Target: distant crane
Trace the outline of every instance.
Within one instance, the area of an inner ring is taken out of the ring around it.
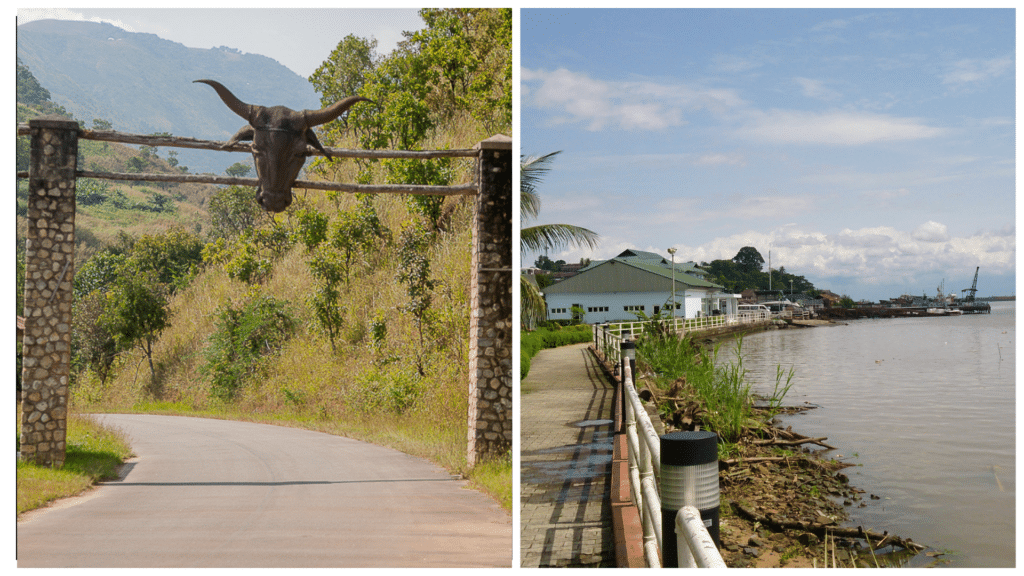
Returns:
[[[980,270],[980,266],[976,268],[976,274],[975,272],[973,283],[971,288],[963,289],[962,292],[970,292],[962,299],[966,302],[974,302],[977,289],[978,271]]]

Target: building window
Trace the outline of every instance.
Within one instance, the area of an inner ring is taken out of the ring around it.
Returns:
[[[567,308],[552,308],[551,311],[552,314],[565,314],[568,312]]]
[[[624,306],[624,311],[644,311],[645,308],[644,305],[626,305],[628,306]]]

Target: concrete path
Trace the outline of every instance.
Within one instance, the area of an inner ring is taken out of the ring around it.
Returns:
[[[546,567],[615,567],[610,502],[610,469],[612,458],[612,435],[613,388],[584,344],[540,351],[532,360],[530,372],[521,385],[521,433],[521,566],[525,568]]]
[[[42,510],[17,523],[18,567],[512,567],[512,530],[510,516],[488,497],[469,488],[432,463],[397,451],[336,436],[293,428],[222,420],[150,415],[105,415],[97,418],[125,431],[137,456],[117,481],[106,482],[70,507]]]

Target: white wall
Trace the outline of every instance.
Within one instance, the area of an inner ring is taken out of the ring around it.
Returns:
[[[584,323],[591,324],[622,321],[637,321],[638,317],[623,308],[629,306],[644,306],[643,311],[648,317],[655,315],[655,307],[669,311],[666,303],[670,297],[669,292],[660,293],[654,292],[627,292],[623,293],[569,294],[546,294],[548,320],[572,319],[571,307],[576,304],[580,305],[586,312],[583,319]],[[683,307],[685,296],[681,290],[675,299],[678,306],[676,317],[684,317]],[[589,307],[596,311],[587,311]]]

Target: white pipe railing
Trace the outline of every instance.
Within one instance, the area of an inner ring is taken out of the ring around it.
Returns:
[[[656,486],[660,476],[660,439],[636,391],[629,362],[623,362],[624,420],[628,454],[631,494],[640,516],[643,529],[643,544],[645,557],[649,566],[660,566],[659,554],[662,544],[662,519],[660,497]]]
[[[660,439],[636,391],[629,362],[623,362],[624,420],[628,454],[631,496],[640,516],[643,529],[643,543],[644,555],[649,567],[661,567],[660,552],[663,546],[662,509],[659,487],[661,466]],[[726,567],[696,508],[690,506],[682,508],[676,518],[676,533],[680,567]],[[697,523],[690,522],[682,515],[689,508],[696,514]],[[684,526],[680,529],[680,517],[684,518]]]
[[[680,568],[727,568],[712,538],[708,532],[697,508],[693,506],[683,506],[676,515],[675,524],[677,543],[677,555]]]
[[[620,347],[627,334],[634,339],[639,335],[644,333],[652,323],[651,321],[639,322],[623,322],[593,325],[595,347],[603,353],[605,360],[616,365],[621,364]],[[685,335],[685,333],[741,324],[750,324],[771,321],[771,313],[762,311],[752,311],[731,315],[706,316],[698,318],[677,318],[666,320],[672,332],[678,335]]]

